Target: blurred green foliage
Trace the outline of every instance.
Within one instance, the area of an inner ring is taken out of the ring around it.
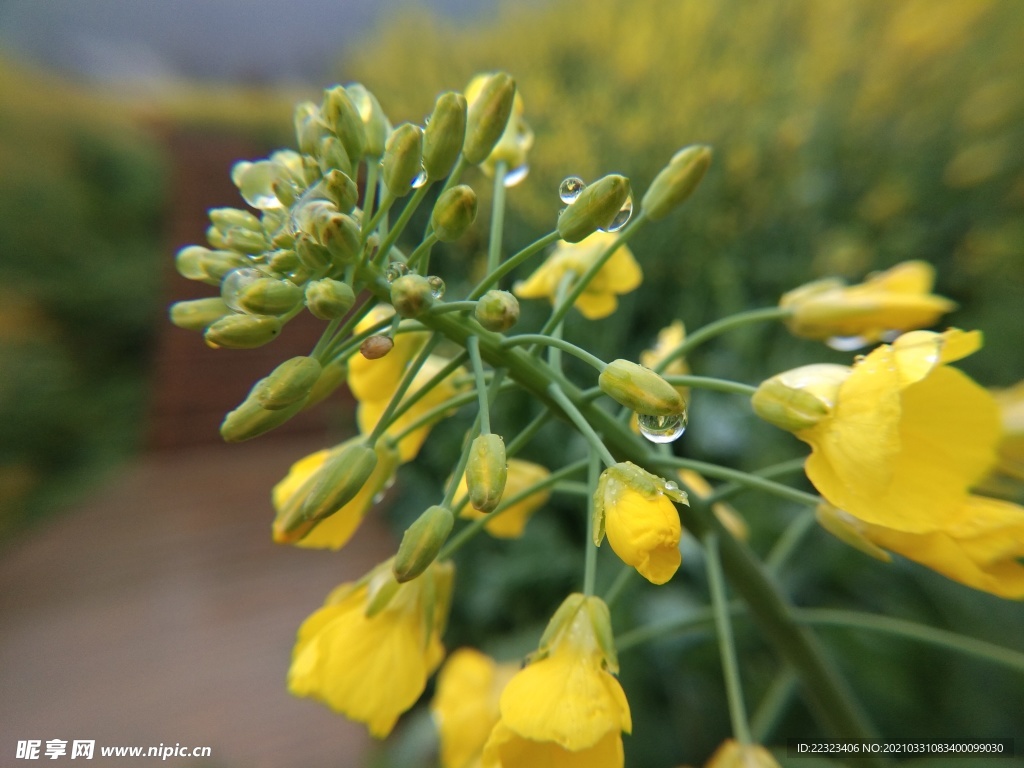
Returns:
[[[0,536],[55,505],[135,444],[144,404],[144,384],[153,332],[161,313],[158,306],[165,168],[158,144],[139,129],[125,106],[0,62],[0,235]]]
[[[344,79],[361,81],[377,95],[393,121],[421,122],[442,89],[462,89],[475,72],[504,69],[516,77],[536,139],[526,181],[509,191],[504,243],[510,253],[555,227],[560,179],[625,173],[639,196],[676,150],[691,143],[710,143],[717,154],[703,186],[683,210],[641,232],[631,244],[645,271],[645,284],[611,318],[593,323],[572,315],[565,334],[605,358],[635,357],[661,327],[678,317],[691,329],[734,311],[775,304],[783,292],[817,277],[839,275],[856,282],[868,272],[908,259],[926,259],[939,270],[937,292],[961,303],[948,324],[985,330],[986,347],[962,366],[985,385],[1006,386],[1024,377],[1021,319],[1024,310],[1024,93],[1017,82],[1024,67],[1024,7],[1012,0],[793,1],[689,0],[559,0],[544,5],[507,3],[495,19],[470,27],[445,23],[414,9],[395,15],[343,63]],[[1024,687],[1019,675],[910,641],[829,628],[821,636],[882,734],[890,738],[1023,737]],[[459,553],[460,589],[447,644],[473,643],[506,658],[527,652],[553,608],[578,580],[583,499],[557,494],[519,542],[483,541]],[[1019,606],[962,587],[906,562],[880,565],[816,530],[778,577],[797,605],[851,608],[916,620],[1021,649],[1024,625]],[[625,742],[628,766],[700,763],[730,731],[717,651],[708,633],[660,640],[622,654],[622,678],[634,712],[635,734]],[[695,394],[688,432],[673,450],[751,470],[806,452],[796,440],[758,422],[729,395]],[[695,372],[756,382],[775,372],[812,361],[849,363],[850,355],[791,337],[778,325],[740,331],[709,344],[689,361]],[[615,612],[617,626],[672,619],[706,600],[701,554],[694,546],[671,585],[655,589],[634,582]],[[441,426],[420,463],[422,474],[403,474],[404,493],[393,513],[399,528],[415,517],[449,469],[442,459],[458,449],[458,429]],[[434,253],[452,296],[473,280],[486,245],[490,182],[473,172],[466,177],[482,195],[477,233]],[[754,550],[766,553],[794,515],[792,506],[745,493],[735,503],[752,525]],[[771,685],[779,664],[742,620],[737,631],[751,711]],[[769,735],[769,743],[819,733],[798,696]],[[541,435],[523,457],[558,467],[584,450]],[[530,403],[512,399],[496,415],[496,430],[510,435],[532,415]],[[379,763],[410,765],[431,749],[400,744]],[[525,301],[523,327],[539,323],[548,307]],[[614,578],[615,564],[602,552],[598,592]],[[412,722],[406,739],[430,738]]]

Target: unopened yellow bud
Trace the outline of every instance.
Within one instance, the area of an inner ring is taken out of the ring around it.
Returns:
[[[367,143],[363,121],[356,107],[343,87],[339,85],[325,91],[321,108],[321,113],[324,121],[340,139],[350,160],[357,160],[362,157]]]
[[[683,399],[677,390],[657,373],[640,365],[624,359],[617,359],[608,364],[599,377],[599,386],[602,391],[624,406],[642,415],[657,416],[672,416],[681,413],[685,407]]]
[[[466,134],[467,108],[466,98],[457,92],[449,91],[439,96],[424,132],[423,153],[423,166],[431,182],[445,177],[450,173],[462,149]]]
[[[248,255],[255,255],[260,254],[269,249],[270,243],[262,232],[255,232],[246,228],[234,227],[224,232],[224,242],[229,249]]]
[[[294,250],[286,249],[280,249],[269,253],[267,261],[267,268],[273,272],[279,274],[287,274],[291,273],[299,268],[301,264],[299,257]]]
[[[752,397],[751,404],[756,414],[761,418],[787,431],[796,432],[812,427],[831,413],[835,406],[839,388],[852,371],[849,367],[831,364],[812,364],[781,373],[761,383]]]
[[[354,209],[358,199],[358,189],[356,184],[344,171],[333,169],[326,173],[320,183],[325,193],[341,213],[348,214]]]
[[[394,280],[391,284],[391,302],[398,314],[406,318],[415,318],[431,307],[433,301],[433,290],[427,278],[417,274],[406,274]]]
[[[369,157],[379,160],[385,152],[385,146],[392,129],[391,124],[373,93],[357,82],[349,85],[345,89],[357,109],[363,123],[366,142],[364,153]]]
[[[188,330],[204,330],[210,325],[226,315],[231,315],[232,311],[220,296],[201,299],[182,301],[174,303],[170,308],[170,320],[175,326]]]
[[[578,243],[598,230],[607,228],[621,211],[630,193],[630,182],[625,176],[610,174],[587,186],[575,201],[570,204],[559,217],[557,227],[560,236],[565,242]]]
[[[318,239],[329,251],[334,262],[341,265],[349,264],[358,256],[360,248],[360,233],[358,223],[350,216],[343,214],[334,214],[319,222],[317,233]]]
[[[478,300],[474,313],[475,318],[485,329],[497,332],[503,332],[513,327],[518,321],[520,313],[519,302],[510,292],[498,290],[489,290]]]
[[[497,434],[490,433],[477,436],[471,446],[466,472],[466,478],[471,505],[476,509],[483,512],[489,512],[495,509],[500,503],[506,482],[508,469],[503,439]]]
[[[423,130],[418,126],[405,122],[397,128],[388,139],[382,163],[382,177],[389,192],[396,197],[403,197],[411,191],[414,182],[422,172],[422,160]]]
[[[321,374],[307,396],[303,409],[308,409],[321,402],[338,389],[347,377],[347,363],[342,360],[335,360],[322,367]]]
[[[247,398],[236,408],[227,414],[220,427],[220,433],[225,442],[242,442],[256,437],[277,427],[286,422],[301,409],[303,404],[301,400],[275,410],[265,408],[260,405],[255,394],[264,381],[260,380],[254,387]]]
[[[334,169],[340,170],[350,176],[353,176],[353,164],[341,140],[334,136],[328,136],[320,139],[317,155],[321,172],[325,174]]]
[[[213,225],[223,232],[227,231],[232,228],[241,228],[262,234],[263,230],[260,219],[248,211],[229,207],[211,209],[207,212]]]
[[[329,278],[323,278],[307,284],[305,290],[305,303],[310,312],[320,320],[331,320],[343,317],[351,308],[355,301],[355,296],[351,287],[343,282]]]
[[[282,315],[295,308],[302,299],[302,289],[288,280],[265,277],[254,280],[240,289],[234,295],[233,300],[240,309],[255,315]]]
[[[482,163],[489,155],[501,137],[511,115],[516,87],[515,82],[511,76],[503,71],[492,75],[483,86],[480,92],[468,106],[465,140],[463,146],[463,155],[466,161],[474,165]]]
[[[433,563],[452,530],[454,522],[454,516],[451,510],[444,506],[434,505],[425,510],[404,533],[396,556],[393,562],[393,572],[396,580],[400,583],[410,581],[423,573],[429,565]]]
[[[296,254],[302,265],[311,270],[317,271],[322,269],[332,262],[332,255],[330,251],[315,240],[313,236],[302,232],[296,236],[294,245]]]
[[[257,402],[264,408],[271,410],[278,410],[305,399],[320,376],[322,369],[319,362],[315,357],[297,356],[282,363],[267,377],[261,381],[258,387],[254,390]]]
[[[320,141],[329,133],[329,129],[322,120],[319,107],[311,102],[301,102],[296,108],[293,117],[298,147],[302,153],[309,155],[316,154]]]
[[[205,282],[212,285],[219,285],[224,276],[229,272],[238,268],[251,266],[251,262],[243,256],[235,252],[227,250],[211,250],[201,246],[189,246],[180,250],[175,257],[176,268],[179,273],[187,279]]]
[[[657,175],[643,197],[641,205],[641,210],[649,220],[661,219],[675,207],[684,202],[694,191],[704,176],[711,162],[712,152],[710,147],[703,145],[693,145],[677,152],[666,167]]]
[[[259,347],[274,339],[280,332],[282,325],[278,317],[254,314],[233,314],[221,318],[208,327],[204,334],[206,342],[215,347],[223,347],[237,349],[245,349]]]
[[[354,442],[344,446],[321,467],[316,476],[316,481],[303,501],[281,525],[281,530],[287,532],[299,527],[305,523],[318,521],[331,515],[350,501],[364,485],[376,466],[378,457],[374,449],[360,442]]]
[[[434,232],[441,242],[451,242],[461,237],[476,218],[477,210],[477,195],[469,185],[457,185],[443,193],[438,199],[432,214],[431,221]]]

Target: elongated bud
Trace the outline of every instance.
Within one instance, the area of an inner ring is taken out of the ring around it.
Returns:
[[[351,443],[343,448],[324,464],[317,474],[317,480],[300,507],[296,509],[291,519],[283,521],[283,531],[289,531],[307,522],[321,520],[331,515],[354,498],[369,478],[378,461],[377,453],[372,448],[362,443]]]
[[[282,363],[254,389],[256,400],[262,407],[271,410],[278,410],[305,399],[320,376],[322,368],[318,360],[311,357],[297,356]]]
[[[871,541],[863,532],[864,524],[860,520],[823,500],[817,507],[815,511],[816,519],[824,529],[843,542],[874,558],[884,562],[890,562],[892,558],[889,554]]]
[[[293,118],[298,147],[302,153],[309,155],[315,155],[320,142],[330,131],[321,118],[319,106],[311,102],[302,102],[296,106]]]
[[[379,160],[385,152],[385,146],[392,127],[379,102],[372,92],[359,83],[348,84],[345,89],[357,109],[363,123],[366,142],[364,153],[370,157]]]
[[[704,176],[711,162],[712,156],[711,148],[704,145],[693,145],[677,152],[666,167],[658,174],[642,198],[641,209],[649,220],[661,219],[675,207],[684,202],[694,191]]]
[[[454,516],[451,510],[444,506],[434,505],[425,510],[404,533],[396,556],[393,562],[393,573],[399,583],[407,582],[422,574],[435,559],[452,530],[454,522]]]
[[[244,311],[257,315],[282,315],[293,309],[302,299],[302,289],[288,280],[263,277],[257,279],[240,289],[234,294],[233,299],[237,306]]]
[[[498,332],[504,332],[513,327],[518,321],[520,313],[519,301],[510,292],[498,290],[489,290],[478,301],[473,315],[481,325],[488,330]]]
[[[248,255],[259,255],[269,249],[270,243],[262,232],[254,232],[248,229],[235,227],[224,232],[224,242],[229,249]]]
[[[391,285],[391,302],[398,314],[406,318],[415,318],[431,307],[433,301],[433,295],[431,286],[427,278],[417,274],[406,274],[393,281]]]
[[[326,173],[320,183],[327,195],[341,213],[350,213],[354,208],[358,199],[358,189],[356,183],[345,173],[335,168]]]
[[[188,330],[204,330],[210,325],[224,316],[234,314],[221,297],[212,297],[201,299],[182,301],[174,303],[170,308],[170,320],[175,326]]]
[[[559,217],[557,227],[560,236],[565,242],[576,243],[581,241],[598,230],[607,228],[619,213],[630,194],[630,182],[625,176],[610,174],[587,186],[575,201],[569,205]]]
[[[427,173],[429,180],[434,181],[444,178],[450,173],[462,149],[466,134],[467,112],[467,102],[462,94],[449,90],[439,96],[424,132],[423,155],[423,166]]]
[[[260,219],[248,211],[229,207],[212,209],[208,211],[209,218],[214,226],[224,232],[232,228],[243,228],[262,235],[263,231]]]
[[[226,442],[241,442],[254,438],[271,430],[286,422],[303,407],[301,400],[279,409],[267,409],[260,405],[255,394],[263,383],[262,379],[253,388],[246,400],[233,410],[227,414],[220,427],[220,434]]]
[[[751,399],[752,408],[759,417],[787,431],[796,432],[812,427],[830,414],[835,407],[840,386],[853,369],[845,366],[830,364],[812,364],[781,373],[761,383]]]
[[[268,254],[267,267],[272,271],[278,274],[289,274],[298,268],[301,263],[299,258],[294,250],[286,249],[279,249]]]
[[[446,191],[439,197],[432,214],[431,221],[435,233],[441,242],[450,242],[460,238],[476,218],[477,208],[477,195],[469,185],[457,185]]]
[[[341,140],[334,136],[328,136],[321,139],[316,153],[319,160],[319,166],[323,174],[327,174],[331,170],[339,170],[351,177],[353,173],[353,164]]]
[[[423,130],[418,126],[405,122],[397,128],[388,139],[383,159],[383,179],[390,193],[396,197],[403,197],[411,191],[413,182],[422,171],[422,158]]]
[[[280,333],[282,326],[279,318],[272,316],[253,314],[236,314],[223,317],[215,322],[206,329],[204,337],[208,345],[236,349],[256,348],[265,344],[272,340]]]
[[[516,87],[515,82],[511,76],[503,71],[492,75],[483,87],[480,93],[468,107],[465,141],[463,145],[463,155],[466,161],[475,165],[482,163],[489,155],[501,137],[511,115]]]
[[[295,239],[295,252],[302,265],[311,270],[321,270],[332,262],[332,255],[330,251],[315,240],[313,236],[300,232]]]
[[[599,377],[599,386],[602,391],[621,404],[642,415],[659,416],[677,415],[683,411],[685,404],[682,397],[676,389],[657,373],[640,365],[624,359],[617,359],[608,364]]]
[[[187,279],[204,282],[214,285],[219,285],[221,280],[226,274],[234,269],[251,266],[250,260],[235,252],[228,250],[211,250],[201,246],[194,245],[183,248],[176,254],[175,263],[177,271]]]
[[[303,406],[303,410],[308,409],[321,402],[337,390],[347,379],[347,363],[342,360],[335,360],[324,366],[318,379],[311,389]]]
[[[333,260],[336,264],[343,265],[351,263],[358,256],[360,248],[360,239],[359,226],[352,217],[344,214],[335,214],[320,222],[317,233],[318,239],[329,251]]]
[[[495,509],[501,500],[507,477],[507,465],[504,441],[498,434],[480,434],[472,443],[466,471],[466,477],[470,501],[474,508],[483,512],[489,512]]]
[[[352,288],[343,282],[328,278],[323,278],[307,284],[305,290],[305,303],[310,312],[320,320],[331,320],[343,317],[353,306],[355,298]]]
[[[350,160],[357,160],[362,157],[366,146],[366,137],[363,122],[358,110],[343,87],[339,85],[325,91],[321,111],[324,122],[333,130],[343,144],[347,156]]]

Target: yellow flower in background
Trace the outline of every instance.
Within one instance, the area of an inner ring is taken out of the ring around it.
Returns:
[[[303,537],[294,542],[278,524],[288,518],[286,510],[296,505],[300,505],[317,480],[317,472],[330,457],[358,438],[354,438],[333,449],[323,449],[301,459],[292,465],[288,473],[272,490],[272,500],[277,516],[274,526],[274,539],[279,543],[293,543],[300,547],[338,550],[346,544],[358,528],[364,516],[374,502],[374,498],[386,488],[393,478],[398,466],[398,453],[381,441],[375,448],[378,460],[372,474],[354,498],[334,513],[319,522]]]
[[[518,669],[518,664],[499,664],[485,654],[470,648],[460,648],[450,655],[438,675],[435,695],[430,708],[439,732],[440,744],[440,760],[442,768],[477,768],[480,764],[481,753],[493,728],[500,718],[499,698],[507,683]]]
[[[1020,382],[1012,387],[993,393],[1000,411],[1002,427],[1002,435],[998,448],[998,471],[1019,480],[1024,480],[1024,382]]]
[[[682,562],[679,547],[682,530],[677,510],[673,502],[686,503],[686,496],[674,483],[670,484],[628,462],[622,462],[606,469],[601,475],[595,494],[595,543],[599,545],[605,534],[618,557],[654,584],[663,584],[670,580]]]
[[[522,535],[526,525],[533,513],[546,503],[550,496],[550,489],[542,489],[511,505],[490,517],[484,526],[488,533],[497,538],[517,538]],[[511,457],[507,462],[508,470],[502,499],[510,499],[547,478],[550,473],[547,468],[531,462]],[[470,519],[478,519],[487,515],[466,503],[461,506],[459,517]],[[459,484],[456,494],[456,499],[464,499],[468,494],[468,486],[464,475]]]
[[[540,766],[569,766],[583,768],[622,768],[624,757],[621,734],[632,730],[630,711],[624,692],[612,673],[618,670],[613,649],[609,647],[611,632],[607,606],[598,598],[576,594],[569,597],[557,611],[542,639],[540,649],[529,664],[510,680],[500,698],[500,720],[491,733],[483,752],[482,768],[536,768]]]
[[[675,320],[668,326],[659,331],[654,347],[641,352],[639,358],[640,365],[652,369],[656,369],[668,355],[685,341],[686,333],[684,324],[679,320]],[[666,365],[660,372],[664,376],[679,375],[686,375],[691,372],[685,358],[677,357]],[[678,386],[674,387],[680,394],[684,402],[689,402],[689,387]]]
[[[421,576],[400,586],[394,580],[389,561],[379,566],[360,582],[341,585],[329,595],[323,607],[308,617],[299,630],[287,683],[292,695],[313,698],[353,720],[365,723],[374,737],[383,738],[389,734],[400,715],[412,706],[424,690],[428,676],[438,667],[445,653],[440,640],[450,603],[453,569],[450,563],[435,563]]]
[[[779,768],[779,764],[765,747],[755,744],[742,744],[733,739],[726,739],[712,755],[706,764],[704,768]]]
[[[722,502],[715,502],[711,507],[713,513],[719,521],[733,537],[742,540],[747,540],[749,536],[749,529],[743,517],[729,504]],[[696,496],[701,499],[705,499],[711,495],[714,490],[704,477],[695,471],[687,469],[678,471],[678,476],[685,486]]]
[[[870,276],[862,284],[847,286],[838,279],[819,280],[797,288],[783,295],[779,306],[793,311],[786,322],[791,332],[798,336],[818,340],[831,340],[839,348],[855,348],[886,339],[895,333],[922,328],[935,324],[942,315],[955,309],[957,304],[947,299],[931,294],[935,276],[933,267],[924,261],[908,261],[897,265],[886,271]]]
[[[497,163],[504,162],[507,168],[505,186],[512,186],[525,178],[527,166],[527,155],[533,144],[534,138],[533,132],[524,118],[525,105],[518,89],[514,96],[512,110],[504,132],[492,151],[480,166],[486,175],[492,179],[495,175]],[[474,77],[467,86],[464,93],[468,104],[472,104],[480,94],[491,74],[482,74]]]
[[[513,288],[513,293],[522,298],[547,298],[554,302],[560,283],[565,275],[570,274],[577,278],[583,275],[586,271],[617,238],[612,234],[598,231],[576,244],[560,242],[547,259],[527,280],[517,282]],[[617,307],[617,296],[635,290],[642,282],[642,270],[628,247],[622,244],[613,254],[573,305],[588,319],[599,319],[611,315]]]

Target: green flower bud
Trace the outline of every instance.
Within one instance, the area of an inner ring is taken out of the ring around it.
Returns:
[[[320,320],[331,320],[343,317],[352,307],[355,301],[355,296],[351,287],[346,283],[329,278],[323,278],[307,284],[305,290],[305,303],[310,312]]]
[[[257,391],[262,384],[262,380],[254,386],[253,390],[243,403],[227,414],[220,428],[221,437],[227,442],[241,442],[254,438],[279,426],[284,423],[301,410],[303,404],[301,400],[276,410],[262,408],[253,393]]]
[[[420,127],[409,123],[404,123],[397,128],[388,139],[382,163],[382,177],[389,192],[396,197],[404,197],[412,188],[413,183],[422,171],[422,152],[423,132]]]
[[[295,239],[295,253],[302,265],[311,270],[316,271],[322,269],[331,263],[332,257],[329,250],[317,242],[313,236],[301,232]]]
[[[625,176],[611,174],[600,179],[585,188],[578,198],[563,211],[558,220],[557,227],[560,236],[565,242],[578,243],[599,229],[607,228],[619,213],[630,194],[630,182]]]
[[[321,108],[321,112],[325,123],[333,130],[340,140],[350,161],[358,160],[362,157],[366,146],[366,137],[363,122],[358,110],[343,87],[339,85],[325,91]]]
[[[358,189],[356,183],[345,173],[335,168],[325,174],[321,184],[327,196],[337,207],[338,211],[347,214],[353,210],[358,200]]]
[[[466,161],[477,166],[486,159],[502,136],[512,111],[516,87],[515,82],[511,76],[503,71],[492,75],[483,87],[480,93],[468,107],[465,141],[463,145],[463,155]]]
[[[201,299],[182,301],[172,304],[170,308],[170,320],[175,326],[188,330],[204,330],[210,325],[225,316],[233,313],[220,296]]]
[[[657,220],[662,218],[691,195],[704,176],[711,162],[712,152],[710,147],[703,145],[693,145],[677,152],[666,167],[658,174],[644,195],[640,207],[649,220]]]
[[[326,461],[317,474],[317,480],[291,520],[286,521],[282,529],[289,531],[305,522],[321,520],[331,515],[354,498],[370,476],[379,460],[373,448],[360,442],[354,442],[344,446],[338,453]]]
[[[321,139],[317,153],[319,160],[319,167],[325,175],[331,170],[337,169],[350,176],[353,176],[353,164],[342,142],[336,136],[328,136]]]
[[[477,211],[477,197],[472,188],[466,185],[458,185],[449,189],[439,197],[433,210],[431,221],[434,232],[441,242],[451,242],[461,237],[475,219]]]
[[[654,371],[627,360],[617,359],[608,364],[599,377],[599,386],[602,391],[624,406],[642,415],[659,416],[667,416],[679,414],[685,407],[685,402],[677,390],[667,381]]]
[[[249,349],[261,346],[269,342],[279,334],[282,326],[279,318],[272,316],[248,314],[235,314],[222,317],[207,328],[204,335],[207,344],[215,348]]]
[[[353,262],[358,256],[360,252],[360,231],[358,223],[350,216],[343,214],[334,214],[318,222],[318,226],[316,234],[321,244],[327,248],[330,253],[334,263],[344,265]]]
[[[294,271],[300,264],[300,260],[297,254],[294,250],[286,249],[280,249],[269,253],[266,267],[279,275],[286,275]]]
[[[498,434],[480,434],[472,443],[466,470],[466,478],[470,501],[474,508],[483,512],[490,512],[496,508],[501,500],[507,477],[507,466],[505,448],[503,440]]]
[[[347,363],[343,360],[335,360],[324,366],[319,377],[313,386],[303,406],[303,410],[308,409],[321,402],[337,390],[347,379]]]
[[[211,225],[206,231],[206,238],[208,242],[213,248],[222,250],[227,249],[226,239],[223,232],[215,226]]]
[[[297,356],[282,363],[254,389],[256,401],[262,407],[269,410],[279,410],[305,399],[320,376],[322,369],[318,359],[310,357]]]
[[[232,251],[222,250],[212,250],[199,246],[187,246],[176,253],[175,262],[177,271],[185,278],[203,282],[213,285],[219,285],[224,276],[229,272],[237,268],[251,266],[251,262],[243,256]]]
[[[454,516],[451,510],[446,507],[435,505],[425,510],[404,533],[392,567],[395,578],[399,583],[408,582],[423,573],[430,564],[434,561],[453,528]]]
[[[385,145],[392,128],[391,124],[373,93],[366,89],[361,83],[348,84],[345,89],[357,109],[363,123],[366,142],[364,153],[371,158],[379,160],[385,152]]]
[[[308,155],[315,155],[322,139],[329,134],[329,129],[322,119],[319,107],[311,102],[304,102],[297,105],[294,114],[294,123],[298,147],[301,152]]]
[[[264,277],[257,279],[241,288],[234,297],[235,304],[244,311],[254,315],[282,315],[295,308],[302,299],[302,289],[289,280]]]
[[[333,202],[322,197],[317,198],[313,197],[296,206],[292,212],[294,223],[298,231],[315,236],[320,226],[330,217],[339,213],[337,207]]]
[[[259,218],[248,211],[229,207],[223,208],[210,209],[208,213],[210,220],[216,228],[225,233],[232,228],[243,228],[263,235],[263,229]]]
[[[432,289],[426,277],[416,274],[406,274],[393,281],[391,285],[391,302],[398,314],[406,318],[415,318],[431,307],[433,300]]]
[[[835,407],[840,386],[849,375],[852,369],[846,366],[831,364],[812,364],[781,373],[761,383],[752,397],[751,403],[755,413],[761,418],[787,431],[796,432],[812,427],[832,412]]]
[[[481,325],[488,330],[498,332],[504,332],[513,327],[518,321],[520,313],[519,303],[515,296],[506,291],[498,290],[488,290],[478,301],[473,315]]]
[[[270,243],[262,232],[255,232],[244,228],[234,227],[224,232],[224,242],[230,250],[250,255],[260,254],[269,249]]]
[[[427,173],[429,180],[434,181],[444,178],[450,173],[462,149],[465,138],[467,117],[467,102],[463,95],[453,91],[448,91],[439,96],[424,132],[423,155],[423,166]]]

